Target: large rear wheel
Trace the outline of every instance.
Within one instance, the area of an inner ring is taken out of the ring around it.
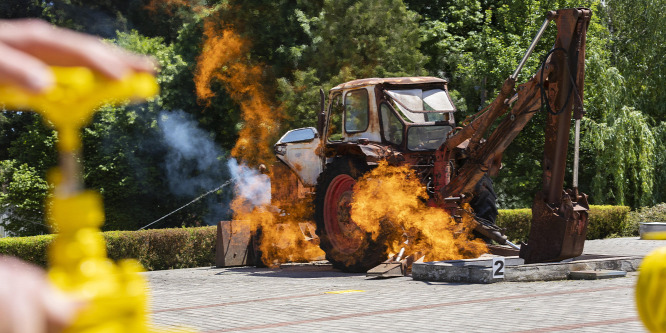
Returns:
[[[488,174],[484,174],[480,181],[476,185],[474,190],[475,194],[470,203],[471,206],[477,218],[480,218],[491,224],[495,224],[498,214],[496,203],[497,198],[492,181]]]
[[[338,158],[326,167],[319,180],[316,191],[315,206],[315,217],[317,224],[317,233],[320,238],[320,246],[325,253],[328,260],[337,268],[351,272],[364,272],[380,263],[386,259],[386,246],[381,236],[373,241],[369,233],[363,231],[351,218],[351,208],[353,189],[356,180],[369,170],[368,166],[360,161],[352,159]]]

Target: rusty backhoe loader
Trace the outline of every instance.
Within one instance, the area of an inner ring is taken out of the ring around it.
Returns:
[[[558,261],[582,254],[587,227],[587,197],[577,190],[579,123],[584,114],[583,105],[585,38],[592,11],[583,7],[549,12],[543,24],[514,73],[506,79],[498,95],[489,106],[470,119],[464,127],[457,127],[453,115],[456,110],[448,94],[446,79],[428,77],[359,79],[338,85],[330,91],[327,105],[322,91],[322,103],[317,126],[289,131],[274,145],[277,159],[273,173],[285,175],[274,185],[273,194],[276,199],[294,200],[312,193],[315,204],[315,218],[321,247],[334,266],[349,271],[366,271],[384,261],[386,245],[371,239],[359,238],[349,213],[354,184],[359,177],[383,160],[395,165],[410,165],[430,195],[428,204],[448,210],[454,216],[466,202],[471,205],[478,223],[475,229],[482,237],[514,247],[526,263]],[[519,247],[507,241],[495,224],[497,213],[492,186],[487,177],[497,171],[504,151],[539,110],[547,110],[543,167],[543,189],[534,199],[532,223],[528,241]],[[557,25],[557,36],[553,47],[546,55],[538,71],[526,82],[516,86],[518,75],[551,21]],[[572,117],[576,122],[573,190],[563,190],[567,151]],[[417,255],[400,253],[392,259],[409,264]],[[491,133],[486,135],[500,117],[504,117]]]

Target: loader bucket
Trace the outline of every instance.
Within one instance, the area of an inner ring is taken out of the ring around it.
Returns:
[[[589,208],[586,195],[582,195],[578,198],[578,202],[572,202],[570,194],[563,194],[560,207],[552,207],[543,200],[543,196],[539,194],[536,198],[532,210],[532,219],[530,232],[527,244],[521,245],[520,257],[524,259],[526,264],[559,261],[580,256],[582,253],[587,230]]]

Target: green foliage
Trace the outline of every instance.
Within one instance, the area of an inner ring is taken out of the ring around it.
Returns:
[[[666,170],[666,149],[663,148],[666,147],[666,121],[661,121],[659,125],[654,127],[653,128],[656,139],[656,148],[654,152],[655,156],[655,170],[659,171]],[[666,201],[666,172],[655,172],[654,193],[655,202]]]
[[[5,19],[11,19],[29,17],[39,17],[43,15],[44,11],[44,5],[42,1],[36,0],[5,0],[0,3],[0,18]]]
[[[311,57],[313,64],[313,68],[317,69],[317,75],[323,82],[333,78],[333,82],[340,83],[346,79],[378,76],[379,77],[407,75],[418,75],[423,73],[422,66],[426,59],[418,49],[420,42],[417,15],[407,9],[401,0],[380,1],[376,0],[350,1],[340,1],[326,0],[321,12],[314,22]]]
[[[44,211],[44,204],[49,187],[43,176],[32,167],[25,164],[20,164],[14,160],[5,160],[0,162],[0,182],[7,185],[4,192],[0,193],[0,206],[6,215],[3,220],[2,223],[6,231],[18,236],[43,234],[48,232],[45,222]]]
[[[361,1],[324,1],[322,10],[315,16],[310,17],[304,12],[299,12],[298,18],[302,28],[310,38],[310,45],[299,47],[298,52],[301,60],[297,64],[307,69],[294,71],[290,76],[283,77],[277,80],[277,88],[279,99],[287,115],[287,123],[286,130],[304,126],[312,126],[316,124],[319,107],[319,88],[329,89],[342,82],[359,78],[372,77],[412,76],[425,74],[423,66],[427,59],[419,50],[420,42],[417,14],[407,9],[401,0],[381,1],[373,0]]]
[[[653,189],[655,166],[654,153],[656,149],[656,143],[655,138],[644,114],[630,107],[624,106],[615,112],[609,114],[613,119],[609,119],[604,123],[597,123],[592,120],[586,122],[588,129],[586,137],[597,153],[595,161],[595,169],[596,173],[593,179],[592,195],[596,202],[607,202],[621,204],[628,204],[634,207],[644,206],[654,203]]]
[[[658,149],[658,134],[647,115],[625,104],[627,92],[625,78],[616,67],[596,68],[599,59],[593,58],[594,70],[601,80],[595,85],[590,99],[592,103],[590,118],[584,119],[583,126],[585,130],[582,142],[584,148],[591,156],[586,159],[592,166],[591,198],[596,202],[627,204],[633,207],[638,207],[652,204],[656,201],[653,193],[655,186],[655,170],[657,159],[664,155],[663,150]]]
[[[587,239],[598,239],[615,237],[637,236],[637,231],[629,221],[628,216],[630,208],[626,206],[599,206],[591,205],[589,213],[589,221],[587,235]],[[504,232],[510,240],[517,242],[526,242],[529,235],[532,214],[530,209],[519,209],[507,210],[501,209],[498,214],[497,225],[504,229]]]
[[[134,230],[177,208],[184,201],[169,191],[166,172],[164,166],[167,150],[158,126],[158,120],[163,104],[176,98],[180,93],[175,80],[188,70],[187,64],[175,51],[175,45],[166,45],[161,37],[149,38],[141,35],[134,31],[127,33],[119,32],[114,42],[126,49],[134,52],[152,55],[158,62],[161,69],[157,79],[161,86],[170,88],[161,90],[160,95],[146,104],[126,106],[103,107],[95,115],[93,123],[84,129],[84,177],[87,186],[99,190],[104,198],[106,222],[103,228],[107,230]],[[196,215],[192,216],[193,210],[186,210],[169,221],[166,225],[177,226],[173,221],[178,220],[185,224],[196,224]],[[194,208],[201,210],[201,206]]]
[[[520,209],[502,209],[498,210],[498,215],[496,223],[499,227],[504,229],[503,232],[507,236],[509,240],[526,242],[529,235],[532,214],[531,209],[525,208]]]
[[[49,232],[44,224],[44,204],[49,188],[45,180],[47,171],[56,164],[56,152],[55,147],[56,139],[55,132],[45,126],[40,116],[26,112],[4,112],[4,122],[0,123],[0,136],[4,139],[0,144],[0,149],[4,151],[5,158],[0,161],[0,184],[4,184],[3,190],[0,194],[0,209],[5,212],[6,216],[2,223],[6,230],[17,236],[23,236],[43,234]]]
[[[634,211],[631,211],[628,215],[628,228],[630,231],[630,235],[635,236],[639,234],[639,227],[640,223],[645,222],[666,222],[666,203],[661,203],[651,207],[643,207]]]
[[[409,8],[422,14],[421,25],[423,43],[421,48],[430,58],[427,68],[430,74],[449,77],[451,89],[462,97],[456,104],[460,112],[456,115],[459,120],[483,108],[494,98],[505,79],[514,71],[544,19],[547,11],[561,8],[587,6],[596,11],[600,1],[587,1],[583,3],[571,1],[558,1],[542,2],[530,0],[508,1],[475,1],[471,0],[447,1],[428,1],[412,0],[406,2]],[[503,161],[504,167],[495,180],[495,188],[498,194],[498,205],[503,208],[514,208],[529,206],[535,193],[541,186],[545,115],[539,112],[505,151]],[[552,22],[523,69],[518,79],[519,85],[536,72],[544,56],[552,46],[557,32]],[[593,15],[588,34],[587,53],[594,55],[605,51],[604,36],[605,30],[598,16]],[[587,81],[597,82],[588,75]]]
[[[651,207],[644,207],[630,213],[630,218],[638,222],[666,222],[666,203],[661,203]]]
[[[285,78],[278,79],[278,89],[280,101],[285,111],[287,111],[289,118],[285,127],[289,129],[305,127],[316,127],[317,115],[320,109],[320,96],[318,88],[319,80],[316,75],[314,69],[307,71],[295,71],[293,83],[291,83]]]
[[[421,37],[421,43],[420,50],[429,58],[424,67],[431,74],[442,77],[449,76],[454,72],[461,60],[461,56],[465,50],[465,43],[466,39],[475,35],[480,29],[484,17],[481,1],[475,0],[462,0],[454,2],[442,0],[429,1],[419,0],[406,0],[407,7],[421,15],[419,26]]]
[[[661,170],[666,159],[666,149],[661,148],[666,142],[663,135],[663,111],[666,104],[666,95],[661,88],[665,83],[664,66],[662,61],[664,46],[650,42],[661,38],[666,24],[663,14],[666,5],[666,1],[638,2],[622,0],[607,1],[597,14],[606,22],[606,31],[602,42],[607,46],[604,50],[587,56],[587,75],[597,79],[586,86],[586,108],[589,112],[584,135],[582,162],[595,167],[582,170],[583,179],[591,179],[592,200],[596,203],[626,204],[635,208],[666,200],[666,180]]]
[[[43,267],[47,267],[47,248],[54,238],[54,235],[39,235],[41,236],[19,237],[12,237],[0,238],[0,255],[7,255],[16,257],[23,260]]]
[[[250,52],[252,59],[267,66],[267,74],[271,79],[277,77],[289,77],[295,69],[303,68],[305,51],[312,42],[313,32],[312,17],[320,13],[324,0],[255,0],[251,1],[241,0],[230,0],[228,6],[221,9],[220,17],[221,21],[234,27],[243,37],[247,38],[252,45]]]
[[[223,149],[233,148],[241,125],[239,108],[220,83],[212,82],[215,97],[206,105],[197,104],[193,79],[203,39],[203,20],[220,20],[219,25],[232,27],[250,43],[247,59],[264,67],[261,85],[287,115],[281,129],[315,125],[319,108],[319,87],[328,88],[347,80],[373,76],[428,75],[448,77],[459,120],[485,106],[496,94],[503,81],[515,68],[549,9],[588,6],[594,11],[587,35],[585,105],[587,116],[582,131],[580,188],[594,203],[624,204],[636,207],[666,201],[666,172],[666,148],[666,123],[663,118],[666,103],[664,50],[663,35],[666,30],[666,0],[638,2],[627,0],[544,1],[530,0],[326,0],[304,1],[274,0],[164,1],[137,0],[127,3],[104,0],[93,3],[80,0],[36,1],[10,0],[0,3],[0,18],[41,17],[55,24],[107,37],[128,50],[152,55],[160,62],[160,96],[144,106],[105,107],[83,133],[86,186],[100,189],[104,193],[108,229],[132,229],[149,222],[181,204],[183,200],[168,193],[162,166],[166,153],[157,134],[158,111],[179,109],[193,116]],[[0,118],[0,152],[3,192],[0,202],[1,207],[12,207],[9,221],[17,222],[10,229],[28,235],[47,231],[31,222],[44,223],[41,204],[48,190],[44,181],[47,170],[56,164],[54,132],[43,125],[38,116],[31,113],[4,112]],[[504,168],[495,182],[501,208],[526,207],[541,186],[544,114],[538,113],[503,155]],[[553,23],[517,80],[522,83],[534,73],[553,42],[556,30]],[[204,207],[199,205],[174,219],[194,224]]]
[[[137,231],[117,231],[104,233],[110,258],[116,260],[130,258],[136,258],[148,270],[157,270],[209,266],[214,263],[215,255],[216,227],[202,227],[196,228],[160,229]]]
[[[209,266],[214,263],[215,255],[216,227],[203,227],[199,228],[189,228],[167,229],[136,231],[121,231],[103,232],[107,245],[107,250],[109,258],[116,260],[132,258],[137,260],[148,270],[157,270]],[[11,255],[43,267],[47,267],[47,248],[55,236],[51,235],[43,235],[43,236],[0,238],[0,255]]]
[[[666,38],[666,20],[664,16],[666,9],[666,0],[641,1],[621,0],[606,0],[605,14],[607,17],[612,45],[612,59],[614,64],[626,79],[626,92],[623,96],[626,105],[635,107],[656,120],[663,119],[666,106],[666,94],[662,88],[666,85],[666,65],[662,59],[666,53],[666,44],[659,42]]]
[[[191,23],[183,25],[179,31],[177,39],[174,43],[174,51],[186,62],[187,67],[177,73],[172,81],[162,85],[163,91],[168,92],[164,99],[164,108],[170,110],[180,109],[196,117],[200,127],[212,134],[216,143],[225,150],[231,150],[237,139],[240,126],[240,108],[229,96],[220,83],[215,80],[211,83],[212,89],[217,93],[210,99],[210,103],[198,103],[195,91],[194,76],[197,64],[197,59],[203,43],[203,18],[199,17]]]
[[[589,222],[587,234],[587,239],[599,239],[617,237],[637,236],[633,233],[633,229],[630,225],[628,219],[628,214],[630,210],[630,207],[624,206],[590,206],[589,217]]]

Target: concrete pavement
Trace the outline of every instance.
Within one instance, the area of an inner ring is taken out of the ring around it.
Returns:
[[[146,272],[151,284],[152,294],[153,323],[164,326],[183,325],[195,328],[203,332],[406,332],[557,332],[561,331],[584,332],[646,332],[638,318],[633,295],[637,273],[630,273],[624,278],[591,281],[505,282],[486,285],[422,282],[406,277],[387,279],[367,279],[364,275],[343,273],[333,269],[328,265],[286,265],[279,269],[253,268],[201,268]],[[644,255],[654,248],[666,245],[666,241],[645,241],[634,238],[587,241],[585,253]]]

